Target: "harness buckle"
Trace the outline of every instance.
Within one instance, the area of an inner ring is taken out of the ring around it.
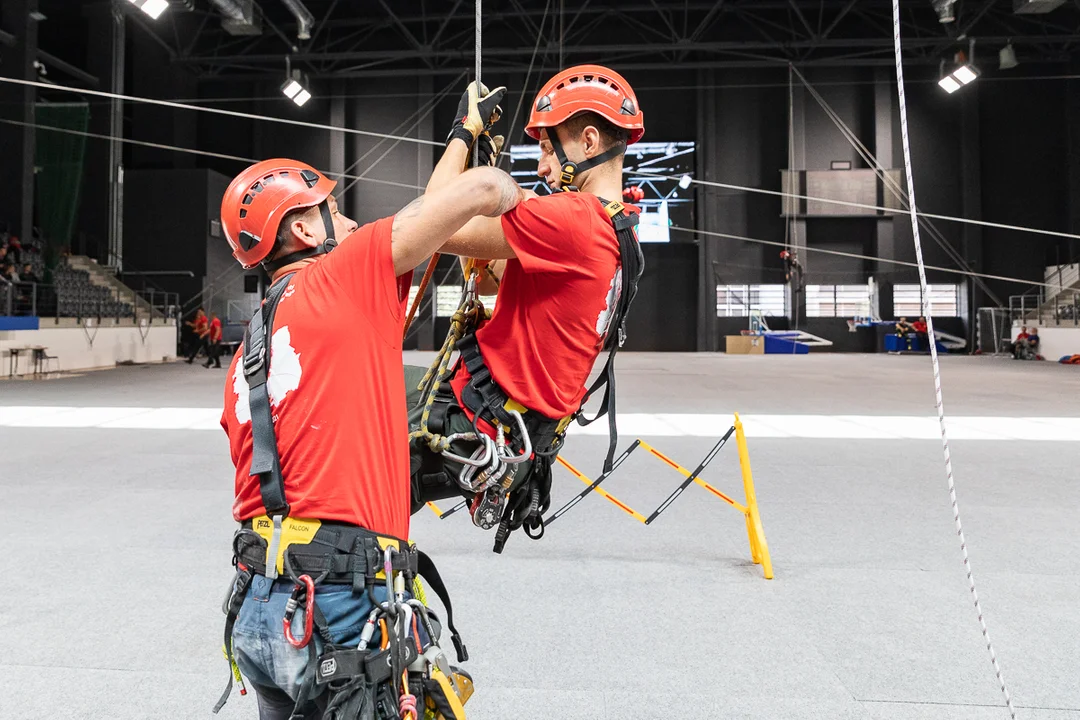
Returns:
[[[560,175],[561,186],[572,187],[578,170],[578,164],[568,161],[563,163]]]
[[[277,563],[277,558],[281,537],[283,516],[279,514],[272,516],[273,528],[270,541],[267,545],[266,557],[264,566],[265,570],[265,576],[271,580],[275,580],[278,576]]]

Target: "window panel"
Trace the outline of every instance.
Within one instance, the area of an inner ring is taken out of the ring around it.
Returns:
[[[784,316],[786,312],[787,287],[781,284],[755,285],[716,285],[716,309],[717,317],[749,317],[752,311],[759,311],[767,316]]]

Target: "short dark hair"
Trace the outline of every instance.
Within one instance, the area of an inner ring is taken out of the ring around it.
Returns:
[[[272,259],[284,247],[291,241],[292,237],[291,230],[291,226],[294,221],[305,219],[304,216],[314,211],[318,211],[318,206],[313,207],[295,209],[289,212],[283,217],[279,225],[274,245],[267,259]]]
[[[575,115],[565,121],[562,125],[568,133],[574,136],[579,135],[588,126],[595,126],[600,133],[602,147],[605,151],[618,144],[626,144],[630,136],[628,131],[616,126],[605,118],[594,112],[584,112]]]

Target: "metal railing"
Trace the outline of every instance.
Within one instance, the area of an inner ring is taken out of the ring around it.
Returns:
[[[56,286],[51,284],[26,282],[8,283],[0,281],[0,315],[15,316],[31,316],[53,319],[58,323],[61,318],[73,318],[79,322],[92,317],[98,321],[111,318],[118,322],[130,318],[135,325],[143,321],[153,325],[155,321],[166,324],[179,318],[180,308],[179,294],[154,290],[121,292],[117,291],[108,297],[68,299],[59,296],[68,292],[58,293]],[[145,303],[141,308],[140,299]]]
[[[1021,295],[1014,295],[1009,297],[1009,316],[1013,323],[1027,323],[1042,326],[1080,326],[1080,289],[1056,289],[1048,299],[1043,291]]]

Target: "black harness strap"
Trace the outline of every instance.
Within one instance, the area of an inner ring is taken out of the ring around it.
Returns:
[[[249,404],[252,426],[252,455],[250,475],[259,477],[261,499],[269,516],[287,516],[289,512],[273,423],[272,410],[267,387],[274,316],[279,302],[293,275],[289,274],[277,281],[270,289],[264,303],[254,314],[248,325],[243,342],[244,350],[242,359],[245,377],[249,387]]]
[[[459,662],[466,662],[469,657],[467,649],[453,621],[453,610],[447,589],[432,559],[424,551],[417,551],[418,559],[418,573],[427,583],[439,598],[445,607],[446,613],[447,626],[451,633],[451,637]]]
[[[627,213],[621,204],[600,199],[608,212],[614,227],[619,246],[622,279],[619,298],[610,324],[605,344],[608,354],[604,368],[585,393],[577,417],[578,423],[583,426],[588,425],[606,415],[609,419],[609,446],[603,470],[606,474],[611,471],[618,438],[616,419],[616,381],[614,361],[618,349],[624,344],[626,336],[626,321],[631,303],[636,295],[640,278],[644,270],[644,259],[635,231],[639,218],[636,213]],[[599,410],[593,418],[587,418],[584,412],[584,405],[597,390],[604,387],[604,393]]]

